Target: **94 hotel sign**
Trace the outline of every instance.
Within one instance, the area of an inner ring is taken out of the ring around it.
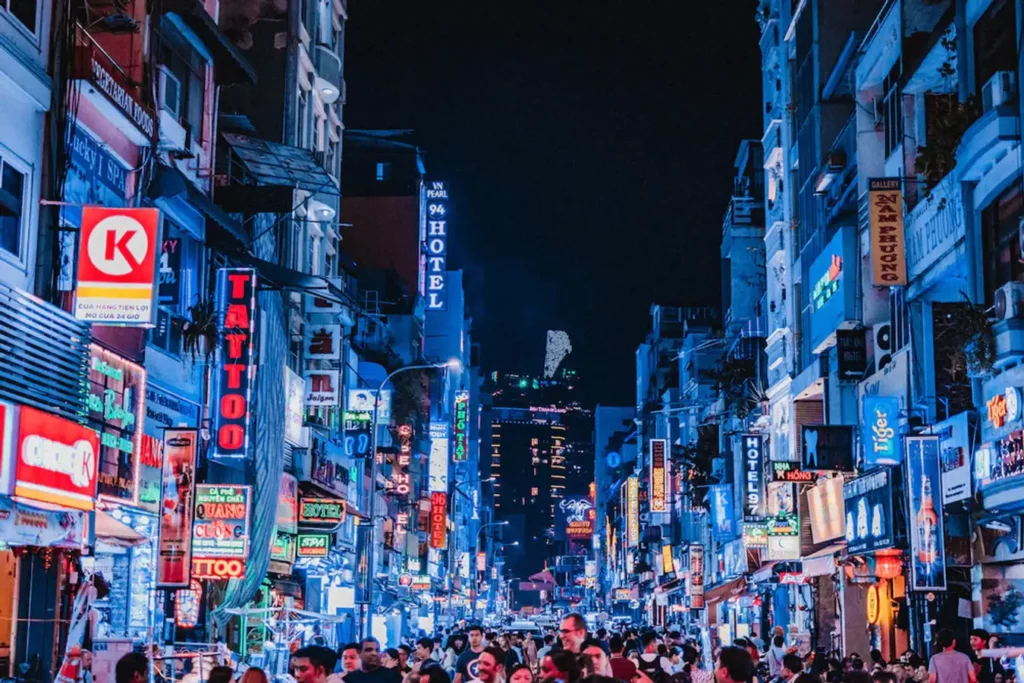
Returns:
[[[158,209],[144,208],[123,208],[83,207],[82,214],[77,275],[75,316],[78,320],[109,325],[147,326],[153,324],[156,266],[160,250],[160,215]]]

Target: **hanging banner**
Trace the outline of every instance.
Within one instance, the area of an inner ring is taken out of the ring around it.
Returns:
[[[75,317],[79,320],[106,325],[151,326],[153,322],[157,257],[160,250],[160,211],[152,208],[111,208],[88,206],[82,208],[75,307]]]
[[[78,549],[86,540],[86,512],[82,510],[56,510],[42,509],[18,503],[9,497],[0,496],[0,536],[9,547],[34,546],[38,548],[65,548]]]
[[[744,508],[744,520],[759,521],[763,519],[765,514],[765,487],[763,441],[760,434],[744,434],[741,438],[743,453],[744,480],[743,484]]]
[[[864,396],[862,402],[863,415],[861,440],[864,448],[864,468],[868,469],[879,466],[899,465],[902,450],[899,429],[899,399],[895,397],[879,396]]]
[[[710,486],[712,508],[713,528],[715,537],[721,539],[730,539],[736,537],[736,525],[732,485],[723,484]]]
[[[250,514],[250,487],[239,485],[219,485],[197,484],[195,488],[195,508],[193,524],[192,550],[193,558],[243,558],[248,556],[249,522]]]
[[[667,472],[666,457],[667,441],[663,439],[651,439],[649,445],[649,467],[651,491],[650,512],[665,512],[667,508],[666,504]]]
[[[428,466],[428,491],[433,492],[448,492],[449,459],[449,442],[447,430],[448,426],[446,422],[431,422],[429,427],[430,445],[430,452]]]
[[[27,406],[14,407],[3,403],[0,439],[0,452],[5,451],[13,435],[7,425],[12,423],[17,412],[17,433],[14,470],[14,494],[21,498],[86,511],[94,509],[98,475],[97,465],[100,442],[98,434],[94,430],[49,413]]]
[[[452,456],[453,462],[464,462],[468,458],[469,418],[469,391],[461,390],[455,393],[453,411],[454,415],[453,422],[454,450]]]
[[[904,239],[904,202],[901,178],[872,178],[868,181],[870,217],[870,232],[873,273],[872,285],[880,287],[908,284],[906,272],[906,259]]]
[[[305,406],[310,408],[333,407],[339,405],[340,375],[340,370],[306,370],[304,374],[305,386]]]
[[[946,591],[946,583],[942,504],[935,494],[940,481],[939,438],[934,436],[907,437],[907,486],[909,498],[909,509],[908,513],[911,535],[911,558],[912,589],[923,591]]]
[[[689,607],[692,609],[702,609],[705,607],[704,592],[704,549],[702,545],[696,544],[691,544],[689,548],[689,579],[687,583],[687,595],[689,599]]]
[[[339,360],[341,356],[342,338],[341,325],[333,324],[318,324],[306,323],[304,330],[304,359],[308,361],[315,360]]]
[[[430,505],[429,527],[430,533],[430,547],[437,549],[445,548],[447,541],[446,537],[447,531],[447,493],[435,491],[431,492]]]
[[[254,269],[236,269],[222,268],[217,271],[216,308],[219,323],[220,341],[216,356],[214,388],[211,404],[213,415],[213,441],[209,456],[211,460],[243,459],[249,457],[252,393],[256,366],[254,356],[254,338],[256,319],[256,277]]]
[[[192,525],[198,433],[196,429],[166,429],[164,433],[162,478],[163,482],[160,515],[156,580],[158,588],[188,588],[190,583]]]

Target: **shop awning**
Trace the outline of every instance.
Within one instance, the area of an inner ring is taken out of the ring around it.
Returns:
[[[234,250],[247,251],[251,242],[241,224],[232,218],[211,199],[197,188],[176,168],[163,164],[157,164],[147,194],[150,199],[165,197],[172,198],[184,195],[187,202],[207,218],[207,242],[215,244],[219,243]],[[208,229],[214,227],[213,233]]]
[[[765,563],[758,569],[752,573],[750,578],[752,583],[763,583],[768,581],[772,576],[774,567],[777,561],[770,561]]]
[[[112,516],[103,510],[97,509],[95,513],[95,533],[97,541],[118,547],[130,547],[147,543],[148,539]]]
[[[836,572],[836,566],[834,556],[845,548],[845,544],[837,543],[828,546],[802,559],[802,573],[807,577],[828,576]]]
[[[705,600],[708,605],[722,600],[726,600],[744,593],[747,587],[747,582],[745,578],[741,577],[726,582],[720,585],[706,591],[705,596]]]
[[[256,71],[242,53],[227,37],[207,11],[199,0],[162,0],[160,6],[164,12],[176,14],[199,38],[214,57],[214,75],[217,84],[224,85],[247,82],[255,84],[257,80]]]
[[[245,169],[261,186],[284,187],[334,195],[340,195],[340,187],[310,150],[245,135],[238,133],[223,132],[222,136]]]

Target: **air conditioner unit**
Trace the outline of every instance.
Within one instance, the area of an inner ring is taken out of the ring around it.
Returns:
[[[177,77],[164,65],[157,66],[159,74],[158,87],[158,95],[160,108],[168,112],[176,119],[180,117],[181,101],[181,84]]]
[[[874,347],[875,368],[878,372],[891,362],[893,350],[892,341],[891,324],[888,322],[873,325],[873,331],[872,336]]]
[[[994,315],[997,322],[1014,319],[1024,318],[1024,282],[1014,281],[1003,285],[994,293]]]
[[[1016,81],[1014,71],[998,71],[985,84],[982,89],[982,99],[983,111],[987,112],[1000,105],[1016,100]]]

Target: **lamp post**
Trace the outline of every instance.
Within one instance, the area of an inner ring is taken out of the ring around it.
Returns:
[[[363,638],[372,634],[372,620],[375,573],[374,569],[376,536],[376,479],[378,471],[377,451],[378,439],[378,418],[381,392],[392,378],[403,372],[417,370],[425,370],[441,368],[449,368],[456,370],[461,367],[461,363],[457,358],[445,362],[413,365],[396,369],[387,375],[381,382],[375,394],[371,425],[371,472],[369,489],[370,505],[369,503],[370,531],[367,552],[367,564],[368,578],[366,590],[366,611],[362,632]]]
[[[480,552],[480,537],[488,527],[506,526],[510,523],[506,520],[497,522],[493,522],[483,525],[477,532],[475,540],[475,550],[472,562],[475,563],[476,559]],[[475,616],[476,612],[477,586],[477,571],[474,564],[471,573],[472,579],[470,588],[471,596],[471,614]],[[518,545],[518,542],[516,542],[510,545]]]
[[[451,626],[454,622],[454,611],[452,601],[454,590],[453,568],[454,560],[454,535],[449,535],[448,544],[448,557],[447,561],[448,567],[449,590],[448,597],[448,625]],[[461,489],[458,483],[453,482],[451,485],[454,492],[464,497],[475,509],[479,510],[479,506],[473,502],[472,498]],[[453,494],[449,502],[449,516],[453,521],[455,516],[454,508],[455,497]],[[484,524],[479,531],[475,543],[476,552],[479,552],[479,532],[489,526],[496,524]],[[475,595],[475,581],[471,581],[471,603]],[[479,482],[481,484],[488,483],[494,480],[494,477],[489,477]],[[474,576],[476,572],[470,565],[470,575]],[[475,609],[475,602],[471,606],[471,614]],[[469,562],[475,562],[475,555]],[[506,521],[498,524],[507,524]]]

